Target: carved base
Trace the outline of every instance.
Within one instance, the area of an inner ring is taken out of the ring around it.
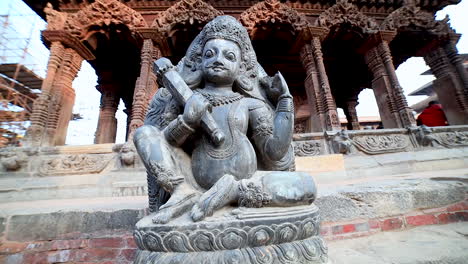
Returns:
[[[319,233],[319,210],[314,204],[306,206],[300,206],[289,208],[262,208],[258,209],[248,208],[228,208],[201,222],[192,222],[186,214],[165,225],[152,224],[150,215],[137,222],[134,236],[139,249],[134,264],[165,263],[203,264],[234,263],[253,263],[257,264],[276,263],[328,263],[327,248]]]

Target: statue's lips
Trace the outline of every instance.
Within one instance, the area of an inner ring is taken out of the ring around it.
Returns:
[[[228,69],[225,68],[220,66],[214,66],[216,67],[211,67],[212,70],[216,72],[224,71]]]

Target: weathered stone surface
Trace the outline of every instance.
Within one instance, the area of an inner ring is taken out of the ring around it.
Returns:
[[[319,236],[319,215],[318,208],[313,205],[296,206],[293,210],[286,208],[261,208],[257,209],[247,208],[230,208],[221,214],[216,215],[200,222],[192,222],[188,215],[184,215],[167,224],[162,225],[152,223],[152,216],[147,216],[138,222],[134,236],[139,249],[135,263],[158,263],[163,260],[172,263],[222,263],[227,260],[237,260],[237,263],[265,263],[261,260],[267,260],[271,263],[325,263],[327,259],[327,247]]]
[[[410,179],[397,181],[391,180],[337,187],[333,190],[329,189],[322,189],[316,202],[317,206],[321,209],[323,221],[329,222],[351,219],[385,217],[403,214],[418,209],[434,208],[446,206],[464,200],[468,191],[468,185],[463,177],[450,179]]]
[[[2,217],[0,217],[0,237],[3,236],[4,230],[5,232],[6,219]]]
[[[136,226],[135,239],[139,249],[135,263],[144,264],[161,262],[182,263],[219,263],[226,262],[257,263],[267,261],[274,263],[293,262],[326,263],[327,259],[326,247],[318,232],[319,219],[317,207],[313,205],[317,192],[314,180],[310,174],[302,172],[294,172],[294,148],[292,142],[294,130],[294,101],[284,77],[279,72],[270,77],[257,61],[255,52],[246,29],[233,16],[218,16],[203,27],[176,68],[168,58],[160,58],[154,62],[155,71],[164,86],[154,96],[144,125],[136,130],[133,141],[148,174],[148,190],[151,215],[140,220]],[[211,217],[219,211],[232,206],[240,209],[225,217]],[[241,213],[247,207],[249,212]]]
[[[10,218],[7,239],[11,241],[21,241],[48,240],[61,238],[70,236],[72,237],[81,233],[91,233],[99,231],[120,230],[132,230],[138,219],[142,217],[142,211],[138,210],[120,210],[111,212],[58,212],[46,214],[24,215],[16,215]]]
[[[345,168],[343,155],[339,154],[332,155],[328,155],[312,157],[295,157],[296,167],[296,171],[302,171],[310,173],[312,175],[323,172],[329,172],[344,171]]]
[[[468,223],[458,223],[448,225],[419,227],[409,230],[398,232],[390,232],[380,233],[369,237],[330,242],[330,259],[336,264],[373,264],[377,263],[386,264],[422,264],[439,263],[464,264],[468,258],[468,245],[466,236],[468,235]]]

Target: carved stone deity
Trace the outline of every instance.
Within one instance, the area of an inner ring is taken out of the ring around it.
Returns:
[[[319,210],[313,203],[316,197],[316,188],[312,177],[306,173],[294,172],[294,151],[291,143],[294,126],[293,99],[281,74],[269,77],[258,63],[246,29],[234,17],[220,16],[209,22],[191,44],[184,58],[175,67],[165,57],[155,62],[158,78],[164,88],[160,88],[151,103],[145,125],[137,130],[134,136],[135,146],[147,170],[151,214],[137,223],[135,237],[139,249],[134,263],[327,263],[326,247],[319,235]]]

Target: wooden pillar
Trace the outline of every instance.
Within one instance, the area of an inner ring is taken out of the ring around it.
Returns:
[[[151,98],[157,90],[156,76],[153,72],[153,61],[157,58],[161,57],[161,52],[157,47],[153,45],[153,40],[149,39],[145,39],[143,45],[141,55],[141,66],[140,75],[137,79],[134,92],[133,101],[131,108],[131,118],[129,127],[128,140],[131,140],[134,132],[137,128],[143,125],[145,117]]]
[[[454,40],[448,43],[436,48],[424,56],[425,61],[430,67],[432,72],[436,78],[433,82],[434,91],[436,92],[438,99],[442,105],[446,116],[450,125],[459,125],[468,124],[468,76],[466,71],[463,66],[462,60],[456,49]]]
[[[365,52],[365,59],[368,66],[373,75],[372,86],[377,102],[381,119],[385,128],[402,128],[410,126],[415,126],[415,120],[410,107],[409,109],[407,102],[395,72],[391,54],[388,44],[388,37],[381,33],[371,36],[372,47]],[[391,33],[390,40],[395,35]]]
[[[31,124],[26,131],[25,144],[31,146],[39,146],[42,144],[43,136],[45,132],[49,111],[49,106],[51,95],[52,86],[60,64],[62,60],[62,58],[65,48],[60,42],[56,41],[56,42],[51,43],[49,61],[48,61],[46,78],[43,81],[41,89],[41,93],[34,103],[30,120]]]
[[[83,59],[76,51],[70,48],[65,48],[59,41],[53,41],[50,47],[51,51],[48,64],[47,74],[42,86],[42,92],[38,99],[34,102],[33,111],[31,118],[31,126],[27,129],[25,144],[31,146],[46,146],[61,145],[65,144],[66,135],[69,122],[71,119],[75,97],[75,93],[72,87],[72,83],[78,72],[81,66]]]
[[[77,52],[70,48],[67,48],[64,55],[60,71],[59,70],[60,75],[57,79],[56,85],[54,85],[54,90],[55,97],[52,101],[52,105],[50,107],[50,112],[53,118],[49,118],[49,122],[47,126],[48,134],[49,134],[48,138],[55,138],[50,144],[57,145],[64,145],[65,143],[69,123],[72,117],[72,112],[75,100],[75,92],[72,86],[73,81],[76,77],[80,69],[83,59]]]
[[[302,59],[302,64],[306,71],[306,77],[304,85],[306,92],[308,104],[310,105],[310,122],[305,122],[309,124],[305,129],[306,132],[320,132],[326,129],[323,121],[322,106],[322,102],[320,99],[319,84],[319,80],[318,73],[313,56],[311,44],[305,44],[301,50],[300,56]]]
[[[310,130],[316,132],[328,130],[340,130],[341,128],[338,117],[336,105],[331,91],[323,60],[323,55],[321,49],[321,42],[320,37],[316,35],[312,35],[310,41],[306,41],[305,45],[302,46],[300,54],[302,59],[302,63],[306,71],[305,87],[309,103],[311,107],[311,116],[310,120],[311,126]]]
[[[346,116],[348,122],[347,126],[348,130],[360,130],[360,126],[357,114],[356,107],[358,104],[357,99],[351,99],[353,100],[348,100],[346,103],[346,107],[347,108],[343,109]]]
[[[95,139],[94,143],[97,144],[111,143],[115,143],[117,131],[117,120],[115,116],[118,106],[120,98],[117,93],[115,93],[116,90],[113,86],[110,90],[103,87],[98,88],[101,92],[100,110],[98,124],[97,129],[95,135]]]

